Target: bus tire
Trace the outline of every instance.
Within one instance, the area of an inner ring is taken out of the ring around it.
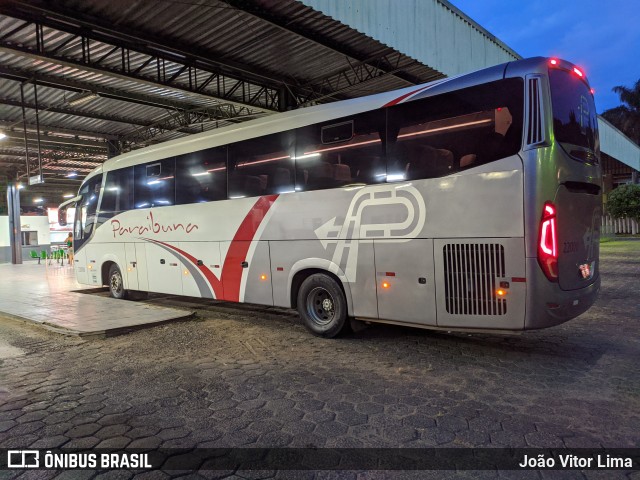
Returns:
[[[124,289],[124,285],[122,275],[119,268],[116,264],[112,264],[109,270],[108,281],[110,296],[116,299],[126,299],[128,292]]]
[[[340,334],[348,323],[347,304],[344,292],[334,279],[322,273],[317,273],[310,276],[303,281],[298,292],[297,302],[298,310],[305,326],[314,335],[326,338],[332,338]]]

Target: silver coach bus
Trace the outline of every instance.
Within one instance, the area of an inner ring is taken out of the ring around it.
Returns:
[[[560,59],[534,58],[504,64],[470,74],[397,91],[283,113],[137,150],[111,159],[87,176],[76,198],[60,206],[61,218],[69,205],[77,207],[74,230],[75,270],[79,283],[109,286],[112,296],[124,299],[130,292],[156,292],[297,308],[307,328],[314,334],[332,338],[348,328],[350,318],[435,329],[507,332],[555,326],[582,313],[594,303],[600,284],[598,269],[601,184],[597,122],[593,96],[582,70]]]

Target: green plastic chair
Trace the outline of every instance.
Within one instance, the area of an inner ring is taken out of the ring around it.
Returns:
[[[39,260],[38,261],[38,264],[40,264],[40,261],[41,259],[37,252],[38,251],[32,250],[30,252],[30,258]]]
[[[42,250],[40,256],[40,258],[44,261],[46,261],[48,258],[47,252],[46,250]]]

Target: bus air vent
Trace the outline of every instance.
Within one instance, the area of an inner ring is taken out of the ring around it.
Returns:
[[[497,297],[496,291],[501,279],[505,277],[505,264],[504,247],[499,244],[478,244],[459,243],[443,245],[444,263],[445,303],[448,314],[458,315],[505,315],[507,310],[506,299]]]
[[[539,85],[540,87],[540,82],[539,78],[530,78],[528,81],[528,99],[527,97],[528,122],[527,144],[532,145],[540,143],[544,141],[541,118],[540,96]]]

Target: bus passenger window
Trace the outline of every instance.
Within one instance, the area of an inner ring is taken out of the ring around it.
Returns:
[[[99,223],[102,223],[116,214],[133,208],[133,167],[129,167],[121,169],[109,171],[107,174],[105,185],[100,206],[100,218]]]
[[[199,151],[176,157],[176,204],[199,203],[227,199],[227,170],[226,165],[227,151],[226,147],[219,147]]]
[[[229,173],[228,184],[228,195],[230,199],[294,192],[293,132],[283,132],[276,134],[260,137],[229,145],[228,162]]]
[[[508,79],[411,101],[388,108],[388,146],[389,170],[388,181],[446,176],[458,170],[469,168],[515,154],[520,150],[522,130],[523,83],[521,79]]]
[[[358,185],[383,182],[386,176],[386,163],[384,153],[385,111],[375,111],[362,113],[347,119],[335,120],[322,124],[313,125],[296,130],[296,190],[300,191],[333,188],[351,185]]]
[[[159,207],[173,205],[175,202],[175,158],[169,158],[135,166],[134,175],[135,180],[134,197],[134,204],[136,209],[143,208]]]

